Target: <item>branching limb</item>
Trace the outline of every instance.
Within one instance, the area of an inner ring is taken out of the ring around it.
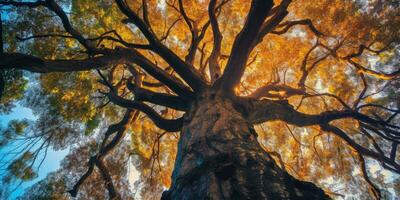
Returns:
[[[321,43],[320,45],[330,52],[331,55],[338,59],[345,61],[349,63],[356,68],[357,72],[369,75],[375,77],[379,79],[388,80],[397,79],[400,75],[400,68],[395,71],[390,73],[379,72],[365,67],[353,60],[353,58],[356,58],[361,56],[365,50],[369,50],[369,51],[374,53],[379,54],[385,51],[389,48],[391,43],[390,43],[381,49],[379,50],[374,50],[370,48],[373,43],[370,46],[360,45],[358,52],[343,56],[340,56],[336,53],[340,46],[338,47],[333,48],[333,49]]]
[[[280,120],[293,125],[300,126],[304,126],[319,125],[323,131],[331,132],[338,136],[359,153],[366,156],[370,157],[383,163],[383,167],[396,172],[400,174],[400,165],[393,159],[385,154],[376,143],[372,143],[377,151],[373,151],[360,145],[356,141],[351,138],[341,129],[329,124],[331,122],[335,120],[348,118],[357,120],[361,124],[369,125],[373,129],[381,130],[386,132],[386,137],[390,136],[391,141],[398,143],[400,142],[398,131],[400,127],[395,125],[392,125],[385,121],[380,119],[376,119],[358,112],[352,110],[336,111],[326,111],[315,115],[302,113],[295,110],[287,101],[283,101],[261,100],[257,101],[247,100],[249,102],[242,105],[248,114],[247,119],[252,123],[261,123],[267,121]],[[371,139],[371,137],[368,133],[367,137]]]
[[[198,47],[198,46],[204,37],[207,30],[210,24],[210,21],[205,22],[203,26],[200,28],[197,21],[195,21],[188,16],[184,7],[183,2],[182,0],[178,0],[178,7],[174,6],[174,2],[170,3],[171,2],[166,1],[167,5],[173,8],[174,9],[181,15],[185,22],[188,27],[191,34],[191,40],[188,51],[187,55],[185,57],[185,62],[190,64],[193,65],[196,55]]]
[[[252,44],[251,48],[253,48],[263,41],[263,38],[269,33],[275,29],[283,19],[287,16],[288,12],[287,9],[289,5],[291,2],[291,0],[283,0],[279,6],[274,7],[271,11],[272,17],[265,22],[264,22],[259,31],[255,39]]]
[[[249,114],[247,119],[252,123],[261,123],[266,121],[281,120],[293,125],[300,126],[309,126],[314,125],[325,124],[335,120],[348,118],[352,118],[357,120],[368,124],[372,124],[381,128],[386,127],[395,128],[399,128],[398,126],[392,125],[380,120],[374,119],[368,116],[352,110],[336,111],[325,111],[319,114],[315,115],[307,114],[296,111],[286,100],[254,100],[242,98],[241,100]]]
[[[357,52],[347,55],[343,57],[342,58],[346,60],[349,59],[361,56],[365,50],[367,50],[376,54],[379,54],[385,52],[383,51],[387,51],[393,42],[390,42],[382,48],[378,50],[372,49],[371,46],[372,46],[376,43],[374,42],[371,43],[371,44],[367,46],[362,44],[362,45],[359,46]]]
[[[397,173],[400,173],[400,165],[395,162],[395,161],[384,155],[368,149],[364,147],[357,143],[352,139],[342,130],[334,126],[327,124],[321,124],[320,126],[323,131],[331,132],[342,139],[350,146],[356,151],[362,155],[364,155],[370,157],[383,163],[384,163],[383,167],[387,169],[389,169]]]
[[[9,69],[11,68],[27,70],[33,72],[45,73],[52,72],[61,72],[84,71],[95,69],[103,69],[117,64],[130,63],[135,63],[152,76],[164,84],[181,97],[185,99],[191,99],[193,95],[189,88],[177,79],[175,78],[156,66],[150,61],[136,50],[121,49],[117,49],[109,52],[109,54],[102,56],[80,60],[46,60],[36,57],[28,55],[16,53],[6,53],[0,55],[0,60],[3,60],[0,64],[0,69]]]
[[[302,19],[304,20],[288,21],[284,22],[278,25],[277,28],[280,30],[275,30],[271,31],[271,33],[276,34],[283,34],[290,30],[293,26],[299,25],[303,25],[308,27],[316,36],[324,36],[324,34],[317,29],[314,25],[310,19]]]
[[[181,98],[188,99],[192,99],[194,95],[193,92],[178,79],[172,76],[163,70],[158,67],[144,56],[140,55],[141,56],[136,57],[134,61],[134,63],[135,63],[139,66],[145,71],[156,79],[163,83],[164,84],[174,92],[180,96]],[[134,67],[130,65],[128,65],[128,70],[130,67],[131,71],[135,71]]]
[[[76,197],[77,194],[80,187],[93,172],[95,165],[99,168],[104,180],[105,180],[107,188],[109,192],[110,199],[118,199],[119,196],[112,182],[111,177],[108,172],[103,162],[104,157],[113,150],[116,146],[121,141],[124,136],[125,129],[127,124],[131,121],[134,115],[134,111],[130,110],[127,110],[122,120],[118,123],[110,126],[107,130],[99,151],[98,154],[90,158],[88,164],[88,170],[82,175],[78,181],[73,187],[72,189],[68,191],[71,195],[71,196]],[[117,133],[111,141],[107,143],[109,136],[117,131]]]
[[[130,82],[128,80],[127,85],[128,89],[132,91],[133,92],[135,96],[135,100],[140,101],[145,101],[158,105],[164,106],[178,110],[184,111],[188,109],[188,102],[182,99],[178,96],[171,95],[163,93],[154,92],[143,88],[138,87]]]
[[[198,44],[197,38],[198,36],[198,29],[197,25],[194,21],[194,20],[189,17],[186,12],[182,0],[178,0],[179,10],[179,12],[183,18],[190,31],[191,35],[191,44],[189,48],[188,53],[185,57],[185,61],[188,63],[193,64],[195,57],[196,52]]]
[[[54,0],[43,0],[45,1],[27,2],[20,2],[10,1],[0,2],[0,5],[9,5],[19,7],[25,6],[32,8],[39,7],[37,6],[42,6],[46,7],[57,15],[60,19],[62,23],[65,30],[74,38],[88,50],[89,54],[95,54],[100,53],[101,50],[95,48],[93,44],[88,40],[82,36],[82,34],[77,31],[77,30],[73,28],[72,24],[71,24],[67,15],[61,7],[61,6],[57,4]]]
[[[132,10],[129,7],[123,0],[115,0],[118,6],[122,13],[128,17],[128,20],[125,20],[126,23],[131,23],[135,24],[144,35],[148,41],[151,47],[151,50],[155,52],[159,55],[177,72],[179,76],[183,78],[188,85],[195,91],[200,91],[204,89],[206,85],[205,81],[201,77],[195,68],[190,64],[182,60],[173,52],[167,47],[161,43],[157,36],[152,33],[149,28],[143,20]]]
[[[231,94],[234,94],[234,87],[239,84],[241,78],[244,72],[248,58],[254,46],[252,45],[262,26],[264,21],[268,15],[270,11],[273,6],[273,1],[267,0],[252,0],[251,7],[244,26],[240,32],[236,37],[232,47],[231,54],[227,62],[227,64],[220,81],[217,86]]]
[[[108,96],[110,100],[110,101],[119,106],[130,109],[136,109],[146,114],[159,128],[169,132],[175,132],[180,130],[182,126],[183,121],[182,118],[176,119],[166,119],[161,116],[154,110],[149,106],[143,103],[136,101],[128,100],[118,96],[117,95],[113,93],[109,93]]]
[[[344,102],[341,98],[336,95],[328,93],[318,93],[314,91],[314,93],[308,93],[305,88],[296,88],[283,84],[278,83],[280,82],[279,77],[277,81],[270,82],[263,86],[255,90],[254,92],[247,96],[247,97],[255,99],[269,98],[276,99],[286,99],[293,96],[302,96],[302,99],[314,97],[320,97],[324,100],[324,96],[330,97],[333,98],[339,102],[345,109],[350,110],[351,110],[351,107]],[[301,101],[298,106],[299,108],[301,105]],[[275,75],[279,76],[279,74]]]

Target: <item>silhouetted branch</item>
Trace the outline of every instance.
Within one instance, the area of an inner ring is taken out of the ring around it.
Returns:
[[[124,136],[124,133],[126,129],[126,125],[131,121],[134,115],[134,111],[130,110],[127,110],[123,118],[119,123],[111,125],[107,130],[99,151],[96,155],[91,157],[88,162],[88,169],[80,178],[75,184],[72,189],[67,192],[71,194],[71,196],[76,197],[77,194],[80,187],[93,172],[95,164],[99,168],[108,190],[110,199],[118,199],[119,195],[116,190],[114,186],[110,175],[108,171],[103,162],[104,157],[108,155],[116,146],[121,141]],[[108,138],[115,132],[117,132],[114,138],[108,144],[107,142]]]
[[[9,0],[11,1],[6,1],[0,2],[1,5],[9,5],[19,7],[28,7],[33,8],[41,6],[45,6],[46,4],[46,2],[42,0],[38,0],[33,2],[24,2]]]
[[[164,106],[178,110],[185,111],[188,109],[188,102],[186,102],[178,96],[171,95],[163,93],[155,92],[142,88],[138,87],[130,82],[128,80],[127,85],[128,89],[132,91],[133,92],[135,96],[135,100],[140,101],[145,101],[158,105]]]
[[[152,47],[151,50],[155,52],[163,58],[179,75],[179,76],[183,78],[188,85],[196,91],[202,91],[206,84],[197,71],[192,65],[180,59],[177,55],[164,45],[160,41],[149,29],[144,21],[132,10],[129,7],[123,0],[115,0],[118,6],[122,13],[128,17],[128,20],[124,20],[125,23],[131,23],[135,24],[144,35]]]
[[[364,51],[368,50],[377,54],[379,54],[385,51],[389,48],[391,43],[390,43],[381,49],[379,50],[374,50],[369,46],[360,45],[358,52],[343,56],[341,56],[337,55],[337,51],[341,45],[339,45],[333,49],[321,43],[320,45],[330,52],[331,55],[338,59],[340,59],[349,63],[356,68],[357,72],[369,75],[379,79],[388,80],[390,80],[398,78],[400,74],[400,68],[395,71],[390,73],[379,72],[365,67],[353,60],[353,58],[355,58],[361,56]]]
[[[299,25],[304,25],[308,27],[316,36],[324,36],[324,34],[319,31],[314,25],[310,19],[302,19],[304,20],[288,21],[284,22],[280,24],[276,27],[282,29],[278,30],[271,31],[271,33],[276,34],[284,34],[294,26]]]
[[[6,53],[0,54],[0,60],[3,60],[0,64],[0,69],[11,69],[11,68],[27,70],[33,72],[41,73],[58,72],[66,72],[81,71],[85,71],[93,69],[99,69],[108,67],[112,65],[128,62],[127,58],[123,55],[128,52],[118,51],[113,51],[106,55],[90,58],[79,60],[70,59],[66,60],[48,60],[33,56],[25,54],[17,53]]]
[[[234,94],[234,87],[239,83],[242,76],[244,72],[248,58],[251,52],[254,47],[253,42],[255,41],[258,34],[262,26],[264,21],[268,15],[270,11],[273,6],[273,1],[267,0],[253,0],[245,23],[241,31],[236,37],[234,42],[232,46],[231,54],[229,58],[225,69],[221,78],[221,83],[220,88],[229,93]]]
[[[362,174],[364,178],[364,180],[368,183],[369,187],[369,189],[375,198],[377,200],[379,200],[381,197],[381,193],[379,188],[374,184],[373,183],[370,179],[368,175],[367,168],[365,161],[365,160],[361,154],[358,154],[358,158],[361,163],[361,168]]]
[[[220,31],[215,9],[217,0],[211,0],[208,7],[208,13],[210,20],[211,25],[213,34],[213,48],[211,54],[209,58],[209,66],[210,78],[212,84],[217,78],[219,78],[221,71],[218,61],[219,57],[221,53],[221,49],[222,35]]]
[[[252,44],[252,48],[253,48],[263,41],[263,38],[269,33],[275,29],[283,19],[287,16],[288,12],[287,9],[291,2],[291,0],[283,0],[280,5],[275,7],[271,10],[270,15],[272,15],[272,17],[265,22],[264,22],[255,39]]]
[[[175,132],[180,130],[182,126],[183,121],[182,118],[176,119],[166,119],[164,118],[149,106],[143,103],[136,101],[128,100],[118,96],[117,95],[113,93],[109,93],[108,97],[109,97],[110,101],[119,106],[130,109],[136,109],[144,113],[153,121],[155,125],[159,127],[159,128],[169,132]]]

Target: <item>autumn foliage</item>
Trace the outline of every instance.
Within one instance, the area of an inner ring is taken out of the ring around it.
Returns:
[[[153,0],[143,1],[40,0],[31,2],[0,0],[0,10],[2,21],[2,51],[0,61],[2,94],[0,102],[0,113],[7,114],[18,104],[31,108],[37,119],[14,121],[1,130],[0,139],[1,151],[3,184],[9,186],[9,192],[15,183],[34,178],[48,149],[59,150],[69,148],[70,153],[61,164],[61,168],[31,188],[22,199],[45,197],[49,199],[69,199],[71,194],[84,199],[101,199],[115,195],[123,198],[159,199],[163,191],[171,186],[171,176],[174,166],[183,119],[201,93],[209,88],[220,90],[223,95],[253,100],[258,107],[252,108],[248,118],[258,134],[258,140],[264,149],[271,154],[280,167],[298,179],[312,182],[320,187],[332,198],[383,199],[399,195],[400,150],[399,101],[400,71],[399,65],[400,15],[399,5],[394,1],[323,0],[319,1],[282,0],[261,8],[257,4],[260,0]],[[135,183],[131,180],[134,173],[139,176]],[[13,152],[18,156],[10,157]]]

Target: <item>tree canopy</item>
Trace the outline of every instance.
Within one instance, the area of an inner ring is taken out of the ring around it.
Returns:
[[[400,158],[398,145],[400,141],[400,49],[400,5],[397,1],[329,0],[314,1],[286,0],[269,1],[257,0],[149,0],[133,1],[48,0],[26,1],[0,0],[1,23],[0,82],[0,114],[10,113],[15,104],[20,104],[33,110],[36,119],[14,120],[0,131],[0,172],[3,177],[2,184],[11,186],[35,178],[49,149],[59,150],[69,148],[70,154],[62,161],[61,168],[33,186],[20,199],[69,199],[72,195],[84,199],[101,199],[119,196],[123,199],[159,199],[163,190],[170,186],[179,136],[185,114],[208,88],[214,88],[224,95],[238,99],[242,110],[246,111],[249,123],[254,124],[261,144],[285,170],[298,179],[310,181],[321,187],[333,198],[384,199],[391,195],[400,196]],[[136,183],[132,183],[132,171],[139,174]],[[5,195],[13,190],[4,188],[0,195]]]

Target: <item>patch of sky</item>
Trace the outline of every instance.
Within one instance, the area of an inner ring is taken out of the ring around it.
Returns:
[[[49,148],[47,155],[38,171],[38,175],[35,179],[25,182],[20,185],[16,185],[20,183],[14,183],[16,184],[9,187],[14,191],[10,194],[9,199],[11,200],[15,199],[23,194],[24,190],[28,188],[39,181],[45,178],[47,174],[59,168],[61,160],[66,156],[69,150],[70,149],[66,149],[61,151],[55,151]],[[7,115],[0,115],[0,127],[6,127],[9,122],[13,120],[20,120],[22,119],[35,120],[36,118],[31,109],[24,107],[19,103],[17,103],[15,108],[13,108],[11,113]],[[0,150],[0,155],[5,152],[9,150],[9,148],[4,148]],[[1,180],[4,177],[0,177]]]

